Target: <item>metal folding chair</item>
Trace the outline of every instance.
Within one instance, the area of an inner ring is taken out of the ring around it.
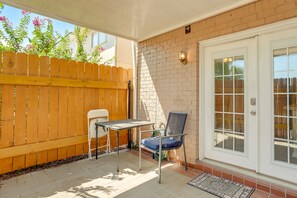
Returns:
[[[88,122],[88,140],[89,150],[88,154],[90,159],[92,156],[91,152],[96,149],[106,147],[106,151],[107,153],[110,152],[110,141],[109,130],[105,131],[104,132],[103,128],[98,128],[98,134],[96,134],[95,123],[98,122],[104,122],[109,121],[109,114],[108,110],[104,109],[94,109],[96,110],[91,110],[89,111],[87,116]],[[91,142],[92,138],[96,138],[97,144],[98,142],[98,138],[103,136],[107,136],[107,141],[106,145],[99,146],[96,148],[91,148]]]
[[[163,135],[161,130],[158,131],[160,135],[155,137],[147,138],[142,139],[142,133],[151,132],[156,131],[154,130],[140,131],[139,134],[139,170],[141,170],[141,150],[144,149],[149,151],[153,153],[158,153],[159,155],[159,165],[158,178],[158,182],[161,183],[161,169],[162,151],[167,150],[171,150],[180,148],[182,144],[183,145],[185,165],[185,170],[187,170],[186,152],[184,138],[186,134],[182,133],[184,132],[185,122],[186,124],[187,113],[181,112],[170,112],[168,118],[166,126]]]

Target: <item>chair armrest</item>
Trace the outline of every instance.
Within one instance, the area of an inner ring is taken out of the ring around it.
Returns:
[[[188,135],[189,134],[173,134],[175,135],[161,136],[159,136],[163,139],[164,138],[177,137]]]

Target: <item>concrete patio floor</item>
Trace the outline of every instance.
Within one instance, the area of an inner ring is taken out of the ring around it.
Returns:
[[[162,171],[162,183],[158,185],[157,178],[157,163],[148,156],[144,154],[143,166],[143,170],[138,173],[138,159],[137,152],[133,151],[125,151],[120,153],[120,172],[116,173],[116,155],[112,154],[99,157],[98,160],[92,159],[90,160],[86,159],[63,165],[30,173],[9,179],[1,182],[3,184],[0,189],[0,198],[26,197],[30,198],[35,197],[72,197],[93,198],[98,197],[147,198],[185,197],[189,198],[194,197],[210,198],[215,196],[188,185],[187,182],[199,175],[201,171],[193,169],[185,171],[183,167],[177,164],[171,163],[164,163]],[[253,197],[268,197],[265,193],[255,192]]]

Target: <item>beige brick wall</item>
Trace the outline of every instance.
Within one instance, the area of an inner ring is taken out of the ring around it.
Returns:
[[[297,0],[260,0],[256,2],[218,15],[198,22],[191,25],[192,29],[190,34],[184,34],[184,27],[139,43],[138,48],[137,68],[138,86],[137,107],[138,117],[143,119],[147,118],[157,123],[156,126],[161,122],[166,123],[166,119],[170,111],[185,111],[189,114],[185,130],[188,135],[186,139],[187,158],[188,162],[193,163],[198,159],[198,126],[199,118],[198,114],[199,110],[198,104],[199,94],[198,78],[199,70],[199,48],[198,43],[199,41],[224,35],[291,18],[297,17]],[[184,65],[179,62],[177,58],[178,52],[182,50],[188,53],[188,64]],[[182,149],[173,154],[178,159],[183,160]]]

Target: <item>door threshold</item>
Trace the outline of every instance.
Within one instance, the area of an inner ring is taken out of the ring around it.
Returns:
[[[189,166],[211,174],[216,176],[225,178],[233,181],[239,183],[246,185],[265,192],[283,197],[297,197],[297,184],[279,179],[258,173],[252,170],[247,169],[224,163],[209,159],[204,159],[199,161],[194,165],[189,163]]]

